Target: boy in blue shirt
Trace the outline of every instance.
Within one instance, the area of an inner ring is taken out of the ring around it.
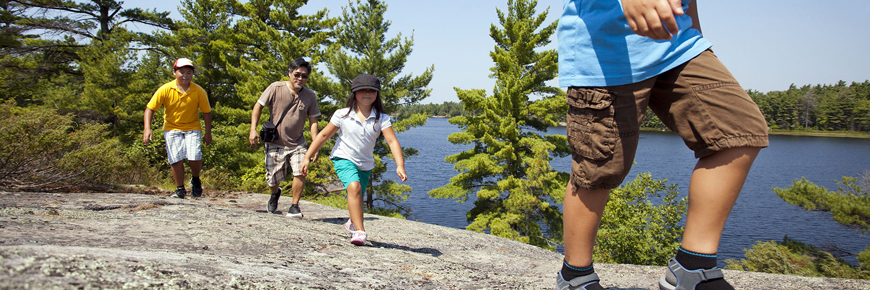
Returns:
[[[568,87],[568,139],[573,152],[571,181],[566,190],[563,220],[564,224],[565,260],[557,278],[557,289],[603,289],[592,265],[593,245],[610,190],[620,185],[630,170],[637,148],[640,123],[648,106],[673,131],[680,136],[699,160],[693,171],[689,187],[689,208],[681,247],[669,262],[669,269],[659,283],[661,289],[687,289],[708,290],[733,289],[716,266],[718,245],[727,218],[740,192],[752,164],[760,149],[768,146],[767,125],[757,106],[710,49],[711,44],[701,36],[695,4],[688,0],[609,0],[585,1],[565,0],[558,30],[560,87]]]

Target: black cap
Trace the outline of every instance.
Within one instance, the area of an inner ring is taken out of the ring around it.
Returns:
[[[376,77],[372,75],[366,74],[361,74],[353,79],[351,89],[352,93],[362,89],[371,89],[376,91],[380,91],[380,80]]]

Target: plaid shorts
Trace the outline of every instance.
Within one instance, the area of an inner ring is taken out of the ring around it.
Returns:
[[[573,152],[571,183],[574,188],[584,188],[588,190],[611,189],[620,185],[630,170],[637,151],[640,123],[648,106],[666,126],[682,138],[686,146],[694,152],[697,159],[725,149],[740,147],[768,147],[767,124],[758,107],[711,50],[707,50],[692,60],[658,76],[632,84],[606,87],[570,87],[567,92],[568,112],[567,137]]]
[[[197,161],[202,159],[201,143],[202,135],[201,131],[197,130],[185,131],[172,130],[168,131],[164,131],[164,135],[169,164],[174,164],[186,159],[190,161]]]
[[[265,157],[266,173],[265,177],[268,186],[272,187],[277,185],[286,178],[286,174],[288,167],[292,170],[293,176],[302,176],[301,168],[307,149],[304,144],[294,147],[283,146],[267,142],[265,144]]]

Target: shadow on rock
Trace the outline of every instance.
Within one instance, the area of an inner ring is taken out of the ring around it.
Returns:
[[[348,218],[341,217],[343,218],[328,218],[312,219],[312,221],[314,221],[330,223],[338,225],[342,225],[346,222]],[[366,217],[365,216],[364,221],[370,221],[379,220],[379,218],[375,217]]]
[[[369,242],[375,247],[395,249],[413,252],[423,254],[431,255],[434,257],[438,257],[442,255],[441,251],[431,248],[413,248],[405,246],[379,242],[370,240]]]

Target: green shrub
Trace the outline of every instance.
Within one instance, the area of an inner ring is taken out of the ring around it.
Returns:
[[[665,265],[667,261],[678,249],[684,228],[679,225],[687,208],[687,198],[678,198],[677,185],[666,185],[667,180],[653,180],[649,173],[639,173],[635,180],[611,191],[596,240],[594,260],[601,263],[620,263],[642,265]],[[658,205],[654,204],[653,200],[662,202]]]
[[[103,188],[109,185],[123,182],[132,175],[139,165],[130,161],[119,140],[108,137],[108,124],[77,124],[71,115],[60,115],[53,109],[16,107],[12,100],[0,105],[0,187],[15,190],[58,190],[64,188]]]
[[[855,279],[870,279],[870,272],[861,267],[855,267],[849,264],[842,259],[835,258],[831,253],[820,250],[813,246],[791,239],[786,236],[782,242],[769,241],[765,242],[759,242],[750,249],[744,250],[746,259],[738,260],[728,259],[726,269],[804,276]],[[866,256],[867,251],[861,253]]]
[[[870,232],[870,193],[867,189],[870,173],[865,171],[861,177],[844,177],[836,182],[838,186],[836,192],[817,185],[803,178],[794,181],[792,186],[786,189],[774,188],[773,191],[782,199],[790,204],[799,206],[807,210],[827,211],[832,213],[832,218],[839,223],[858,229],[863,234]],[[859,262],[864,269],[870,268],[870,246],[857,256]]]
[[[827,211],[832,213],[834,220],[842,224],[860,229],[864,233],[870,232],[870,193],[860,187],[860,179],[853,177],[843,177],[841,181],[837,180],[838,188],[836,192],[828,190],[803,178],[794,181],[792,186],[787,189],[775,188],[772,190],[782,199],[790,204],[799,206],[807,210]]]

